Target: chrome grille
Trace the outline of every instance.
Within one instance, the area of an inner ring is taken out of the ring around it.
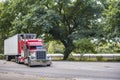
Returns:
[[[36,58],[39,59],[43,59],[41,60],[46,59],[46,51],[37,51],[36,54]]]

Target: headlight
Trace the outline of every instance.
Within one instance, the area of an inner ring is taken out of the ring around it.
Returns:
[[[35,53],[31,53],[31,59],[35,59],[36,57]]]
[[[51,57],[52,56],[47,56],[46,60],[47,59],[48,60],[52,60]]]

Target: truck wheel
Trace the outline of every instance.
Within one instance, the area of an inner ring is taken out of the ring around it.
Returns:
[[[18,60],[20,59],[17,59],[17,63],[20,64],[22,63]]]
[[[10,56],[6,56],[6,61],[10,61],[11,59],[11,57]]]
[[[15,56],[15,62],[18,63],[18,58],[19,57]]]
[[[28,57],[28,66],[31,67],[32,67],[30,59]]]
[[[47,66],[51,66],[51,64],[47,64]]]
[[[20,64],[20,62],[18,58],[18,56],[15,57],[15,62],[19,64]]]

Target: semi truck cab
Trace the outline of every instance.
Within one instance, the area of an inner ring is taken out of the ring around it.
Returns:
[[[50,66],[52,62],[51,61],[51,57],[49,56],[47,56],[47,52],[43,45],[43,43],[42,39],[36,39],[36,34],[18,34],[13,37],[13,38],[18,40],[16,41],[15,39],[15,41],[17,45],[17,48],[16,48],[18,52],[13,55],[12,53],[12,55],[7,51],[5,51],[5,56],[6,54],[7,58],[9,58],[11,57],[9,56],[13,56],[11,58],[16,58],[15,59],[15,61],[18,63],[22,63],[30,65],[28,66],[39,65],[43,65]],[[7,42],[10,42],[10,40],[12,37],[11,38],[6,40],[5,42],[5,46],[7,46]],[[4,47],[7,48],[9,47]],[[5,50],[7,50],[6,48]]]

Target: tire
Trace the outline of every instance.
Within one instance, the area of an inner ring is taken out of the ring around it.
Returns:
[[[32,67],[30,59],[28,57],[28,66],[31,67]]]
[[[47,66],[51,66],[51,64],[47,64]]]
[[[18,56],[15,56],[15,62],[18,63]]]
[[[15,56],[15,62],[19,64],[20,64],[20,62],[18,58],[20,56]]]
[[[11,56],[7,56],[6,54],[6,61],[11,61]]]
[[[48,65],[47,63],[47,66],[51,66],[52,64],[52,63],[51,61]]]
[[[18,58],[17,63],[20,64],[22,63],[20,62]]]

